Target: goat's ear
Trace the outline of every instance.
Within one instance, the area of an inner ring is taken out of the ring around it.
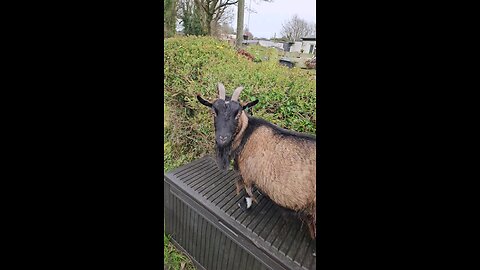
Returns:
[[[209,102],[205,100],[199,95],[197,95],[197,98],[200,103],[206,106],[211,107],[212,107],[212,103]]]
[[[245,110],[252,107],[258,103],[259,101],[260,100],[255,100],[255,101],[247,103],[247,104],[242,106],[242,109]]]

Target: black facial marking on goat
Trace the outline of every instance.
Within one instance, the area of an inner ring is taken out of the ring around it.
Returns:
[[[218,167],[222,170],[228,170],[229,166],[230,154],[231,150],[231,144],[227,145],[221,146],[216,145],[216,157]]]
[[[233,139],[235,138],[239,122],[239,117],[243,109],[243,108],[238,101],[232,101],[230,96],[226,96],[225,99],[218,99],[211,103],[198,96],[197,98],[201,104],[210,107],[214,116],[214,121],[217,164],[221,170],[227,170],[229,167],[229,163],[232,158],[231,151]]]

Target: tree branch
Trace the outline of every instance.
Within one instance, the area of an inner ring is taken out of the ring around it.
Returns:
[[[231,2],[228,0],[226,2],[222,4],[221,1],[219,6],[218,8],[230,5],[233,5],[238,3],[238,0],[236,1]]]

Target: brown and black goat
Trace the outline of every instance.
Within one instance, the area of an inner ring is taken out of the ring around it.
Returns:
[[[227,170],[232,159],[234,160],[234,168],[242,178],[237,184],[237,195],[244,187],[247,195],[240,205],[241,209],[250,209],[252,201],[256,202],[252,190],[253,184],[275,203],[285,208],[293,210],[307,218],[310,233],[312,238],[316,238],[316,136],[286,130],[264,120],[250,116],[244,110],[257,104],[258,100],[248,103],[240,103],[238,99],[243,88],[239,87],[234,92],[231,97],[225,96],[225,87],[219,83],[218,88],[219,97],[212,102],[205,100],[199,95],[196,96],[200,103],[211,108],[214,118],[217,162],[220,169]]]

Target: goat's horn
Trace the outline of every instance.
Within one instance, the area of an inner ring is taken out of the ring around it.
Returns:
[[[223,84],[222,83],[218,83],[217,90],[218,88],[219,95],[219,99],[224,100],[225,100],[225,88]]]
[[[239,87],[235,89],[232,95],[231,100],[234,101],[238,101],[238,99],[242,90],[244,89],[243,87]]]

